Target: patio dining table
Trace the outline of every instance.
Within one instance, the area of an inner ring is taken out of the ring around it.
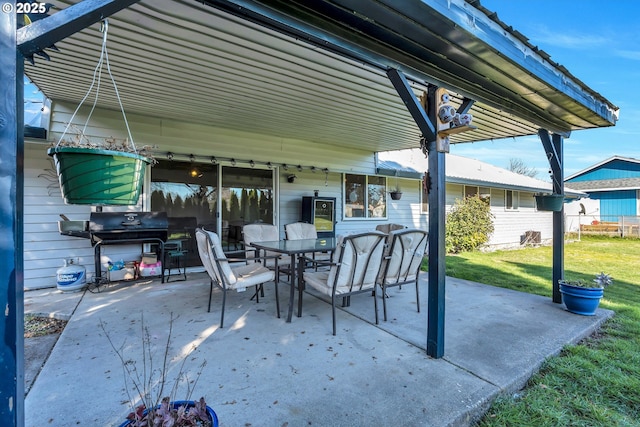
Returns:
[[[316,252],[332,252],[335,248],[337,238],[328,238],[288,240],[253,242],[250,245],[256,249],[279,253],[291,256],[291,284],[288,313],[286,322],[291,322],[293,310],[295,291],[296,286],[299,292],[298,299],[298,317],[301,317],[302,305],[302,293],[304,289],[303,275],[304,269],[304,263],[301,255]]]

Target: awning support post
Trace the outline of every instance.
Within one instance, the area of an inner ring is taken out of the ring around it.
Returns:
[[[0,100],[0,159],[0,198],[3,208],[0,213],[2,228],[2,243],[0,247],[0,304],[3,314],[0,324],[0,333],[3,338],[0,347],[0,368],[4,379],[0,383],[0,425],[9,427],[24,426],[24,337],[23,244],[23,178],[24,144],[23,57],[16,51],[16,32],[19,18],[15,12],[16,0],[3,1],[3,9],[12,11],[0,13]]]
[[[437,148],[437,111],[438,97],[440,90],[434,86],[429,86],[426,105],[426,111],[413,92],[403,74],[395,69],[388,69],[387,74],[396,89],[423,135],[421,142],[423,152],[428,155],[429,183],[429,193],[428,198],[429,210],[428,299],[427,340],[426,348],[429,356],[435,358],[444,357],[445,305],[445,194],[445,152]]]
[[[556,303],[561,303],[562,299],[558,281],[564,279],[564,205],[560,211],[553,211],[553,261],[552,284],[552,300]],[[548,158],[550,165],[553,184],[553,194],[564,195],[563,143],[563,136],[554,133],[550,139],[548,130],[540,129],[538,133]]]

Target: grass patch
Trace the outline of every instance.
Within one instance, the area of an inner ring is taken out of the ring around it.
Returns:
[[[67,321],[48,317],[27,314],[24,318],[24,338],[33,338],[56,333],[61,333],[66,325]]]
[[[565,245],[565,278],[589,280],[602,271],[613,276],[614,284],[605,290],[605,296],[601,302],[601,307],[613,310],[617,313],[599,332],[578,345],[566,347],[561,354],[546,361],[538,374],[531,378],[526,388],[515,395],[498,399],[478,425],[489,426],[640,426],[640,272],[637,267],[640,263],[640,240],[590,236]],[[454,277],[551,297],[552,289],[552,247],[541,247],[486,253],[476,252],[447,256],[446,275]]]

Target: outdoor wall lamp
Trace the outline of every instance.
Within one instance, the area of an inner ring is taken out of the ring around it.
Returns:
[[[293,174],[289,174],[287,177],[287,182],[290,183],[294,183],[294,182],[297,177],[297,176]]]

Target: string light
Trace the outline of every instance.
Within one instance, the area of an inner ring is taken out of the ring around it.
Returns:
[[[272,170],[274,167],[278,166],[269,161],[268,162],[256,161],[252,159],[244,160],[232,158],[211,156],[210,157],[194,155],[195,154],[184,154],[171,152],[167,152],[166,157],[170,162],[179,158],[187,159],[194,165],[198,159],[204,159],[204,161],[209,161],[212,165],[216,165],[222,162],[229,162],[232,166],[236,166],[238,164],[246,164],[253,168],[257,165],[263,165]],[[285,163],[280,164],[280,166],[284,171],[288,171],[293,166],[297,171],[301,172],[305,169],[309,169],[313,174],[320,170],[328,176],[329,168],[319,168],[315,166],[307,166],[301,165],[291,166]],[[192,165],[192,171],[198,168]]]

